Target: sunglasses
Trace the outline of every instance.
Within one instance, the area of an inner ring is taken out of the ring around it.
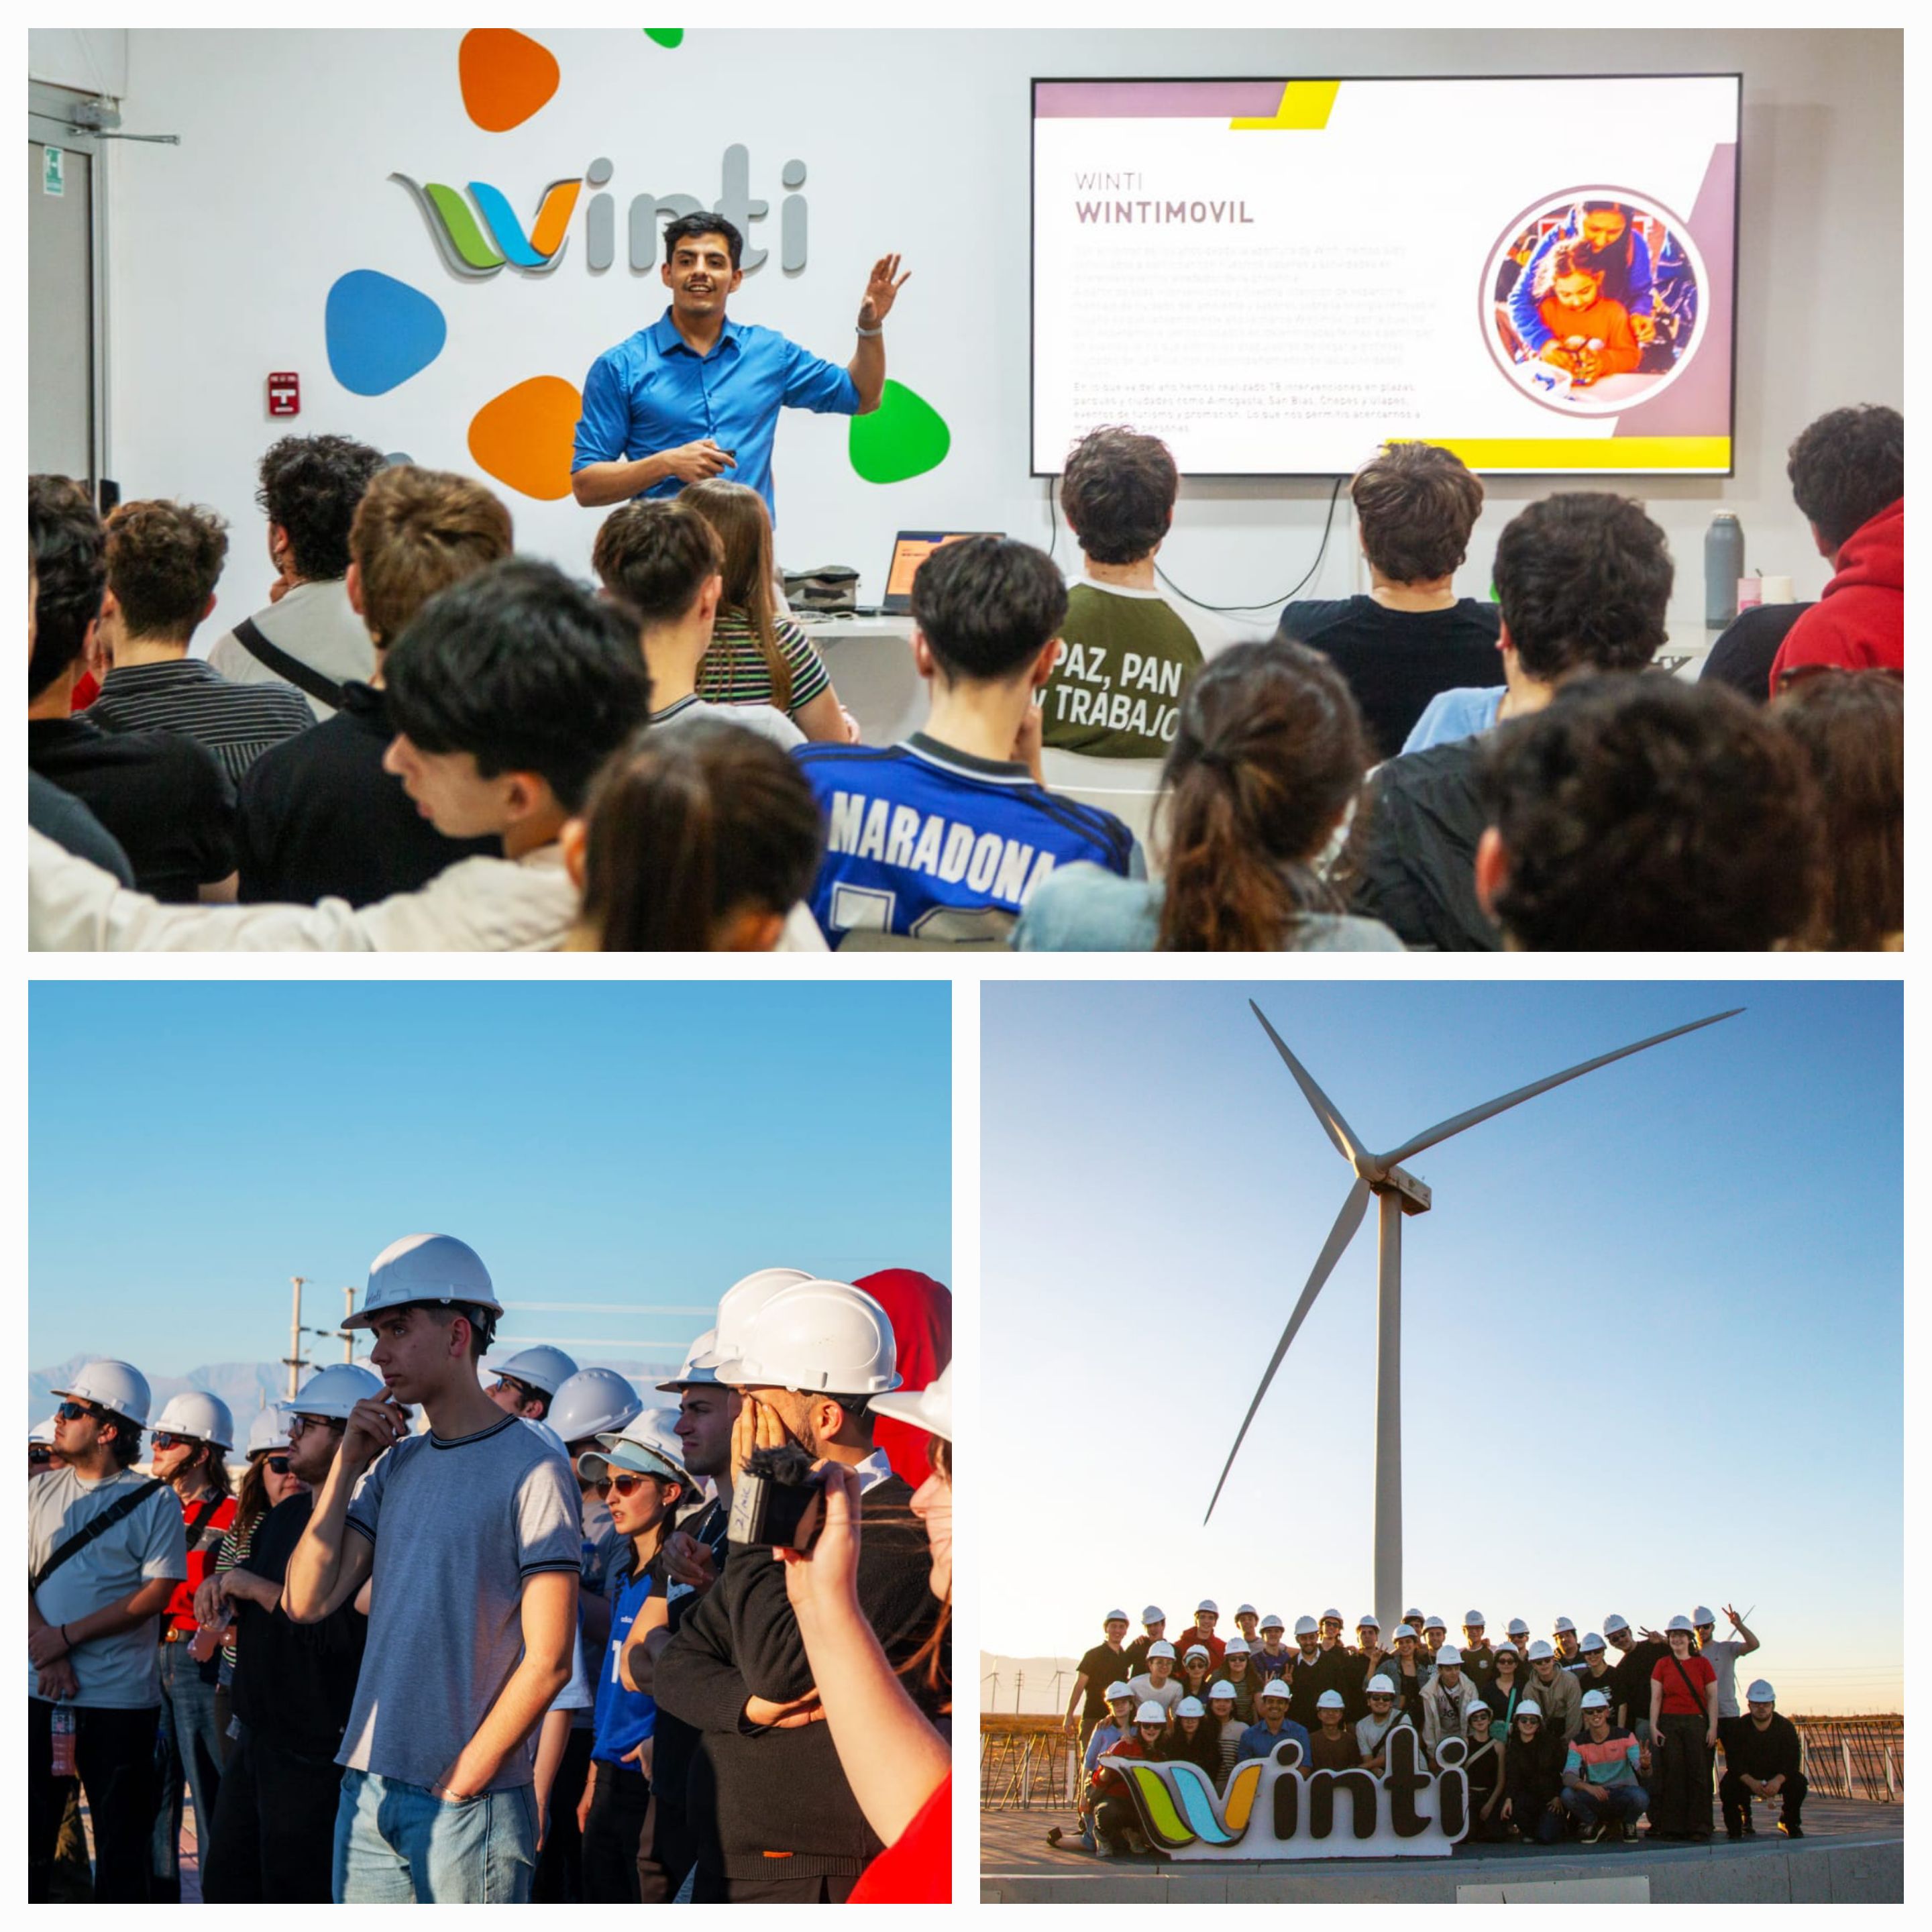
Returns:
[[[527,1385],[508,1377],[500,1377],[490,1392],[507,1391],[520,1401],[530,1399],[537,1393]]]
[[[152,1447],[156,1450],[163,1450],[177,1446],[190,1448],[200,1446],[200,1439],[171,1432],[160,1432],[152,1437]]]
[[[56,1413],[58,1418],[70,1421],[86,1419],[102,1420],[106,1412],[88,1404],[70,1400],[64,1400],[58,1405]]]
[[[598,1484],[600,1491],[614,1490],[620,1496],[628,1497],[647,1482],[655,1482],[660,1480],[652,1475],[618,1472]]]
[[[343,1419],[310,1415],[295,1414],[290,1418],[287,1431],[292,1440],[308,1429],[325,1428],[332,1432],[340,1432],[346,1430],[346,1421]]]
[[[290,1460],[286,1455],[273,1455],[266,1460],[266,1467],[275,1474],[284,1475],[290,1473],[291,1467]]]

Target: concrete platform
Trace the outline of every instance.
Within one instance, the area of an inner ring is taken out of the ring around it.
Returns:
[[[981,1902],[1083,1904],[1586,1902],[1834,1904],[1903,1902],[1904,1807],[1816,1798],[1805,1804],[1803,1838],[1787,1841],[1774,1830],[1732,1845],[1721,1832],[1705,1846],[1646,1841],[1554,1846],[1460,1846],[1447,1859],[1175,1864],[1154,1857],[1104,1861],[1046,1842],[1047,1828],[1057,1823],[1077,1844],[1071,1815],[1038,1811],[981,1814]]]

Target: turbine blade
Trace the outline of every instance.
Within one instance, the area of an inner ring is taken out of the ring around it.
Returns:
[[[1210,1518],[1244,1437],[1291,1343],[1324,1285],[1363,1220],[1370,1192],[1369,1183],[1358,1178],[1353,1184],[1286,1325],[1242,1424],[1215,1490],[1204,1523]]]
[[[1363,1154],[1361,1144],[1338,1109],[1282,1040],[1252,999],[1250,1006],[1300,1088],[1333,1144],[1352,1167]]]
[[[1600,1056],[1532,1084],[1433,1126],[1383,1158],[1387,1165],[1393,1166],[1440,1142],[1502,1112],[1614,1061],[1735,1016],[1744,1009],[1734,1009],[1681,1026]]]

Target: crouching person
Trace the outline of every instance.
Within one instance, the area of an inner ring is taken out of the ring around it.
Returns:
[[[1546,1724],[1540,1707],[1533,1697],[1526,1696],[1516,1706],[1514,1723],[1505,1745],[1504,1768],[1504,1793],[1501,1816],[1526,1840],[1550,1845],[1563,1837],[1566,1821],[1562,1777],[1566,1750],[1560,1731]]]
[[[1719,1796],[1728,1835],[1732,1839],[1755,1834],[1750,1820],[1753,1800],[1780,1804],[1780,1831],[1788,1838],[1802,1838],[1801,1810],[1808,1786],[1802,1770],[1802,1744],[1795,1725],[1774,1709],[1774,1689],[1767,1680],[1753,1682],[1747,1693],[1747,1717],[1732,1727],[1726,1745],[1726,1771],[1719,1784]]]
[[[1563,1777],[1562,1805],[1581,1826],[1586,1842],[1597,1842],[1609,1832],[1621,1840],[1648,1807],[1648,1794],[1639,1780],[1640,1745],[1633,1731],[1611,1724],[1609,1700],[1604,1692],[1586,1691],[1582,1700],[1583,1731],[1569,1746]]]

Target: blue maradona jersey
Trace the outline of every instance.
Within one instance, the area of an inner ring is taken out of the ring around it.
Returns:
[[[856,929],[948,941],[1004,938],[1010,930],[1031,891],[1059,865],[1088,860],[1121,876],[1137,875],[1142,868],[1133,835],[1112,814],[1048,792],[1022,764],[983,760],[919,735],[887,748],[809,743],[794,752],[816,794],[827,825],[826,850],[812,899],[812,911],[832,946]]]

